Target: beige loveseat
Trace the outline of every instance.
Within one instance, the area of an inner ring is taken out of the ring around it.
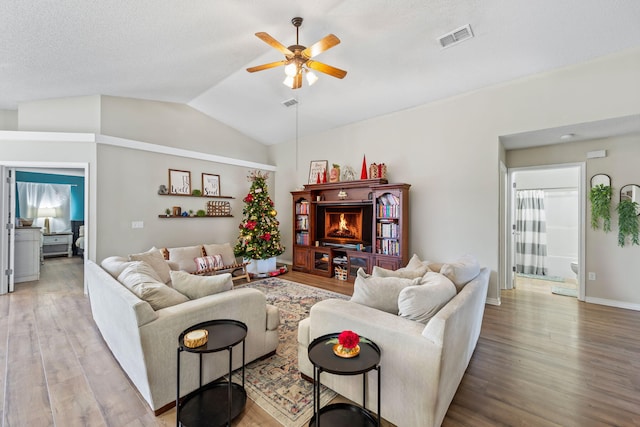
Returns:
[[[352,301],[333,299],[321,301],[311,308],[309,317],[299,323],[298,336],[298,348],[299,370],[308,377],[313,377],[313,367],[308,358],[307,347],[313,339],[328,333],[351,330],[374,341],[381,348],[381,417],[401,427],[431,427],[440,425],[467,367],[479,337],[488,287],[489,271],[478,266],[473,277],[459,275],[453,291],[453,297],[429,316],[434,315],[425,323],[409,319],[393,313]],[[322,383],[344,396],[358,403],[362,404],[362,376],[339,376],[323,373],[321,377]],[[377,375],[369,375],[367,387],[367,408],[377,408]],[[409,283],[411,292],[428,290],[424,287],[433,285]],[[355,282],[354,299],[358,291],[360,276]],[[442,278],[428,273],[433,278],[440,283]]]
[[[176,355],[179,334],[187,328],[198,323],[215,319],[234,319],[244,322],[248,328],[246,340],[246,363],[275,352],[278,342],[279,310],[274,306],[267,304],[264,294],[254,289],[229,289],[233,287],[230,274],[213,277],[201,277],[174,270],[169,276],[175,280],[181,275],[204,280],[215,280],[218,286],[225,286],[220,292],[200,297],[199,291],[189,293],[193,299],[180,295],[172,288],[169,294],[175,300],[168,303],[166,299],[145,301],[121,283],[131,284],[132,280],[124,278],[126,271],[148,269],[149,265],[143,261],[134,261],[121,257],[111,257],[102,261],[105,268],[87,260],[86,278],[93,317],[106,343],[114,356],[142,396],[157,414],[171,407],[176,400]],[[181,357],[181,394],[184,395],[198,387],[198,367],[196,355],[187,353]],[[203,374],[205,383],[218,378],[228,371],[228,355],[225,351],[203,356]],[[167,290],[168,286],[162,283],[146,283],[134,290],[145,297],[158,289]],[[241,345],[233,353],[233,369],[241,366],[242,356]]]

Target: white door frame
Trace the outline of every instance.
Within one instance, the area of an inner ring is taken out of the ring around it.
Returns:
[[[15,214],[12,206],[15,202],[15,171],[11,168],[0,165],[0,177],[2,181],[0,185],[0,222],[2,229],[2,239],[0,239],[0,271],[1,275],[0,280],[0,295],[5,294],[14,290],[15,272],[15,253],[14,249],[15,241]]]
[[[545,165],[515,168],[508,168],[508,187],[505,191],[508,195],[508,208],[509,216],[505,222],[504,237],[503,244],[507,251],[506,258],[508,265],[507,272],[505,272],[505,280],[501,282],[501,289],[511,289],[514,277],[513,270],[515,266],[514,248],[513,237],[512,233],[515,208],[515,189],[513,185],[514,180],[513,175],[515,172],[527,170],[534,170],[557,169],[571,167],[578,167],[579,171],[578,194],[579,211],[578,228],[579,239],[578,258],[579,267],[578,278],[578,300],[585,301],[585,265],[586,205],[586,165],[583,161],[578,163],[569,163]]]
[[[0,161],[0,170],[8,168],[32,168],[55,169],[80,169],[84,170],[84,211],[85,239],[84,260],[90,259],[90,246],[91,236],[89,223],[90,219],[89,214],[89,190],[90,186],[89,167],[89,162],[45,162],[23,161]],[[0,248],[9,247],[8,234],[4,232],[0,234]],[[8,202],[9,195],[0,192],[0,207]],[[13,257],[14,249],[12,244],[11,249],[10,257]],[[86,281],[85,279],[84,290],[87,294]],[[0,286],[0,296],[4,289]],[[4,280],[0,284],[4,284]],[[15,203],[15,198],[12,202]]]

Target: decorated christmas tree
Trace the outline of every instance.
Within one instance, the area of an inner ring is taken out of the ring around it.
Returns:
[[[237,244],[234,249],[236,255],[249,259],[265,259],[282,254],[285,250],[280,241],[279,222],[276,218],[277,212],[274,208],[274,204],[270,198],[267,189],[266,180],[269,174],[258,171],[252,171],[248,177],[251,184],[249,192],[243,200],[245,204],[243,211],[243,219],[239,226],[240,231]]]

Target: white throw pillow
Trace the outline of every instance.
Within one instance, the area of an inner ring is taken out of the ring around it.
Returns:
[[[158,310],[167,307],[175,305],[188,301],[189,299],[181,293],[161,282],[153,268],[143,261],[132,261],[118,277],[118,281],[130,290],[141,299],[149,303],[154,310]]]
[[[129,254],[129,261],[144,261],[154,269],[162,282],[167,284],[170,280],[170,268],[165,259],[162,253],[159,249],[153,247],[148,251],[143,253],[133,254]]]
[[[421,278],[411,279],[388,277],[374,277],[366,274],[361,267],[357,273],[354,285],[354,292],[350,301],[393,314],[398,314],[398,297],[401,290],[409,286],[414,286],[420,283]]]
[[[102,268],[106,271],[113,277],[117,279],[118,277],[130,263],[129,263],[128,259],[120,256],[112,256],[104,259],[100,264]]]
[[[428,272],[422,279],[422,286],[413,286],[402,289],[398,298],[399,315],[404,318],[426,324],[434,315],[456,295],[456,288],[452,281],[443,275],[435,272]]]
[[[221,255],[223,262],[225,266],[236,264],[236,258],[233,249],[229,243],[222,244],[205,244],[204,247],[205,252],[207,256]]]
[[[233,289],[233,284],[231,274],[227,273],[211,276],[199,276],[190,274],[183,271],[171,271],[171,278],[174,289],[185,295],[191,300]]]
[[[416,269],[422,266],[427,266],[430,271],[439,272],[442,266],[442,263],[436,263],[426,260],[422,261],[415,253],[410,260],[405,268],[408,269]]]
[[[414,269],[411,269],[407,267],[396,269],[398,270],[389,270],[378,266],[374,266],[372,270],[372,277],[391,277],[412,279],[419,278],[425,275],[429,270],[429,269],[426,265],[422,265]]]
[[[196,266],[194,262],[194,259],[203,255],[202,250],[202,246],[198,245],[199,246],[193,246],[173,248],[168,249],[169,251],[169,261],[177,262],[180,270],[192,273],[196,271]]]
[[[478,275],[480,271],[480,266],[477,260],[472,255],[465,255],[453,262],[443,264],[441,270],[439,271],[453,282],[458,292],[470,281]]]

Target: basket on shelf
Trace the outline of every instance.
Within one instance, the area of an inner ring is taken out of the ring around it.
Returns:
[[[230,202],[226,201],[208,201],[207,204],[207,216],[227,216],[231,214],[231,209]]]
[[[342,280],[343,281],[347,280],[347,268],[338,266],[336,266],[335,269],[335,276],[338,280]]]

